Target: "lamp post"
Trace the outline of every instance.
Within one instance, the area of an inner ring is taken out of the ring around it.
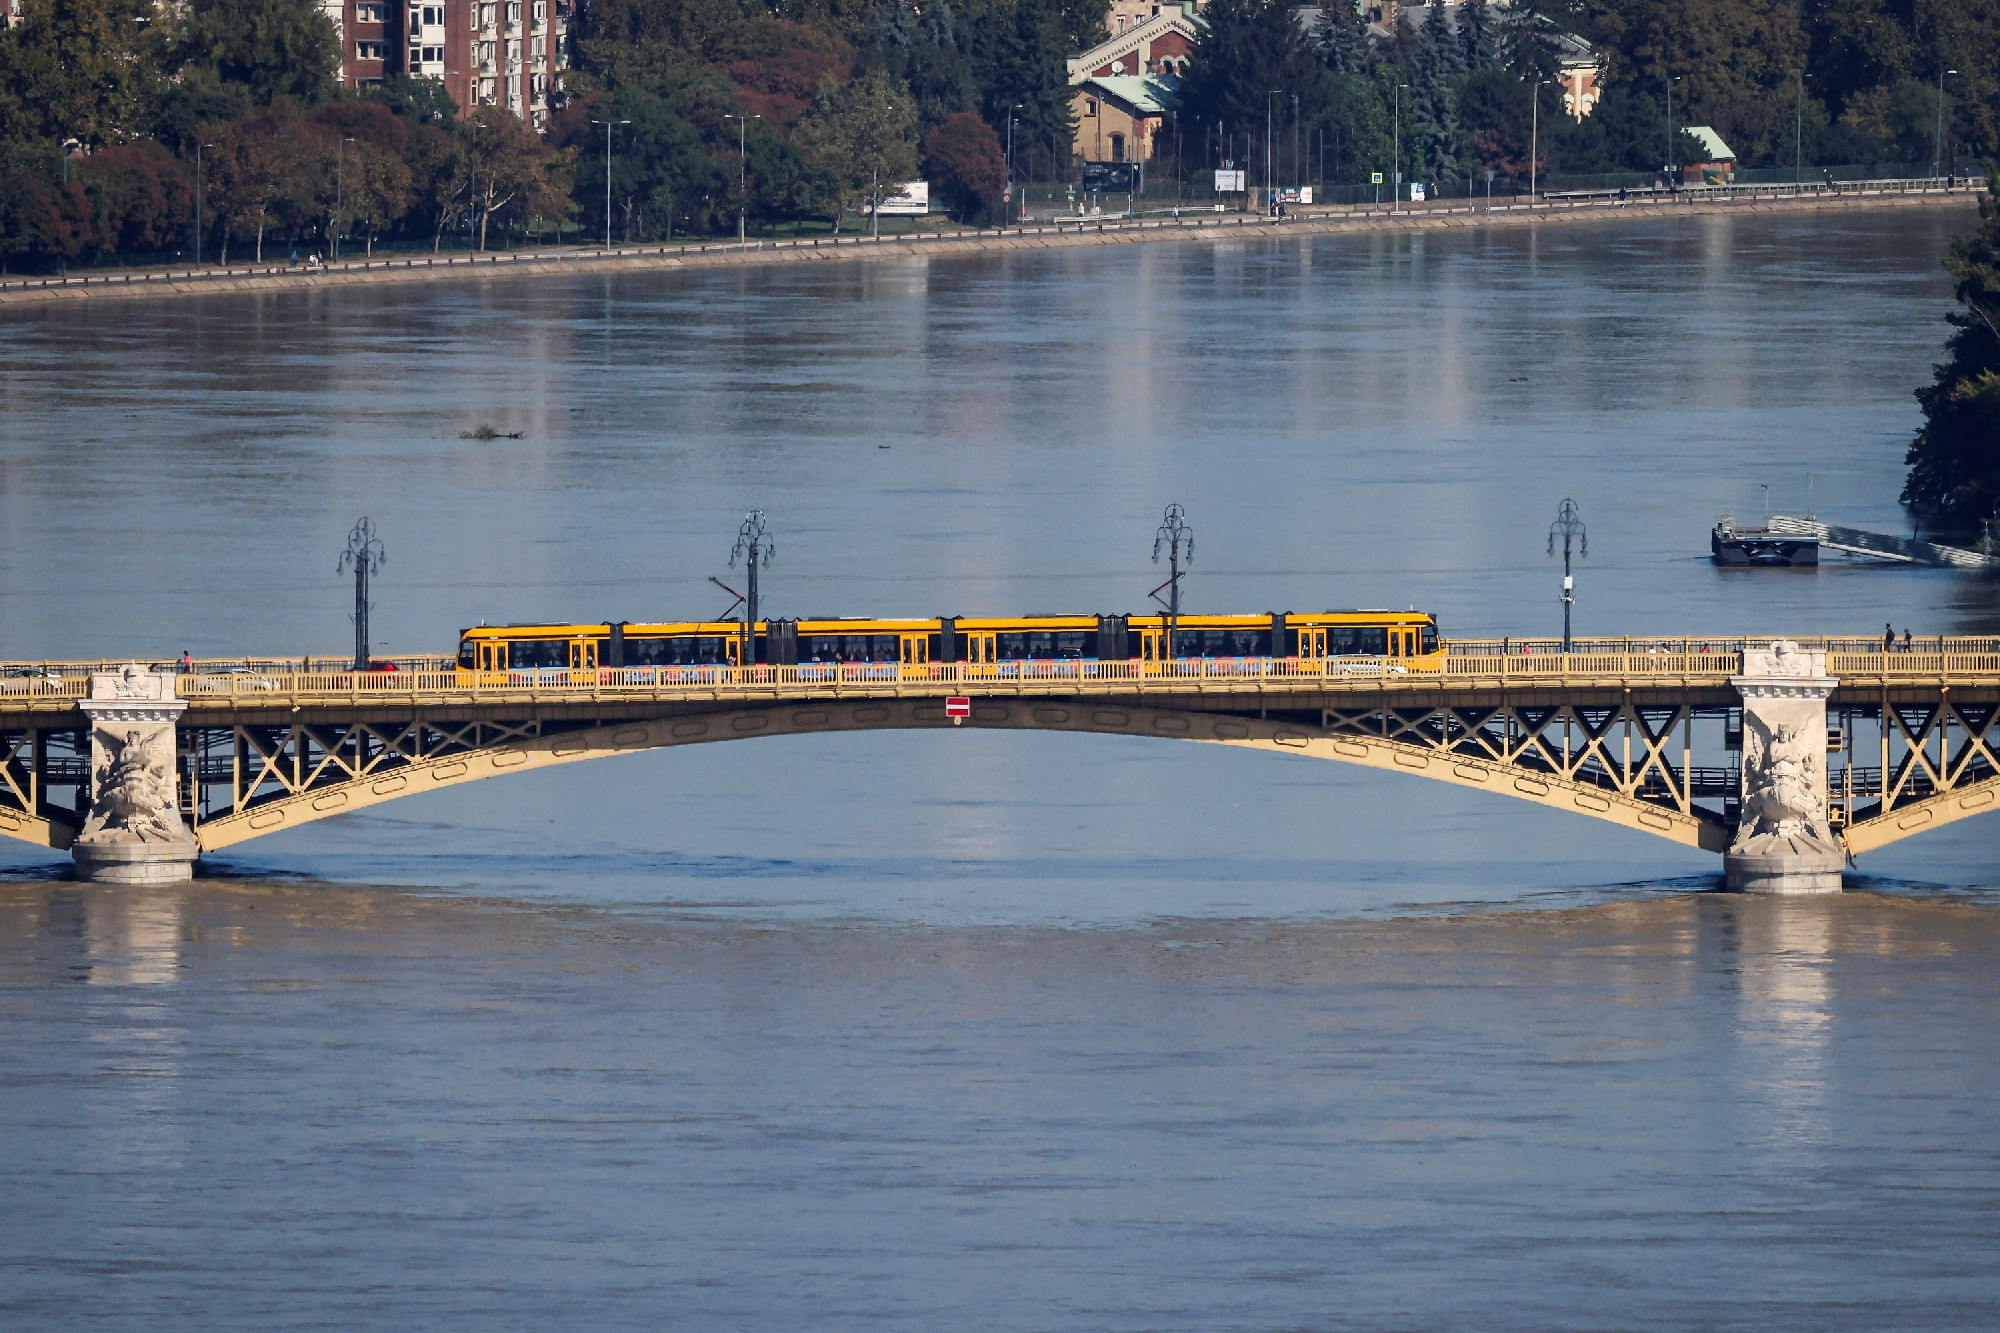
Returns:
[[[337,572],[345,572],[351,568],[355,577],[355,597],[353,619],[355,631],[354,671],[364,671],[368,669],[370,652],[368,618],[369,614],[368,579],[386,564],[386,551],[369,518],[364,516],[356,522],[349,535],[346,548],[337,564]]]
[[[1295,190],[1301,183],[1300,149],[1299,138],[1299,95],[1292,94],[1293,124],[1292,128],[1293,150],[1291,178]]]
[[[203,179],[203,149],[214,146],[197,140],[197,178],[195,187],[194,208],[195,236],[194,240],[195,262],[198,267],[202,262],[204,234],[202,225]]]
[[[747,195],[747,120],[763,118],[759,115],[743,114],[725,114],[724,119],[736,119],[739,123],[739,246],[746,243]]]
[[[1665,82],[1666,116],[1666,149],[1665,172],[1669,189],[1674,189],[1674,132],[1671,111],[1671,92],[1672,84],[1681,81],[1682,76],[1673,76]]]
[[[65,138],[61,143],[60,148],[62,156],[62,183],[66,190],[69,175],[68,160],[73,146],[78,148],[82,147],[81,140],[74,138]],[[59,275],[66,277],[66,254],[59,254]]]
[[[1397,84],[1393,94],[1392,148],[1391,179],[1392,194],[1391,207],[1392,211],[1398,211],[1398,197],[1401,193],[1400,146],[1400,92],[1408,88],[1409,84]]]
[[[739,559],[745,561],[748,579],[742,649],[738,664],[745,666],[754,665],[755,644],[754,636],[759,610],[758,575],[760,564],[767,564],[775,557],[775,544],[768,539],[764,510],[748,511],[743,521],[728,563],[733,569]]]
[[[616,125],[630,125],[630,119],[608,120],[598,120],[593,118],[590,123],[603,126],[606,134],[605,177],[605,233],[604,248],[608,251],[611,246],[612,206],[612,141]]]
[[[1573,499],[1565,498],[1560,504],[1557,517],[1549,529],[1548,550],[1550,556],[1554,556],[1558,536],[1561,540],[1564,573],[1561,597],[1563,608],[1563,630],[1562,651],[1568,653],[1571,649],[1571,613],[1574,602],[1574,585],[1571,570],[1572,553],[1579,557],[1587,557],[1587,532]]]
[[[1959,72],[1941,67],[1938,79],[1937,127],[1934,143],[1933,179],[1938,178],[1941,174],[1942,142],[1944,111],[1944,80],[1947,75],[1955,75]]]
[[[1528,202],[1534,202],[1534,179],[1542,154],[1542,84],[1546,84],[1546,78],[1538,78],[1530,90],[1530,95],[1534,100],[1534,108],[1528,112]]]
[[[1016,111],[1023,109],[1023,104],[1012,104],[1008,111],[1006,152],[1003,191],[1002,229],[1010,223],[1014,197],[1013,184],[1013,131]],[[877,207],[879,213],[879,199]]]
[[[1167,611],[1166,638],[1162,661],[1174,658],[1180,600],[1180,584],[1183,562],[1191,564],[1194,545],[1193,529],[1185,522],[1183,507],[1177,503],[1167,505],[1162,522],[1157,531],[1152,557],[1153,563],[1158,564],[1163,550],[1168,554],[1170,577],[1163,586],[1168,590],[1168,597],[1164,603]],[[1159,601],[1157,587],[1153,593],[1154,600]]]
[[[1795,195],[1802,184],[1802,131],[1804,70],[1802,65],[1798,75],[1797,96],[1795,115]]]
[[[332,234],[329,239],[332,260],[338,263],[340,242],[344,232],[344,143],[355,141],[352,137],[343,135],[337,139],[337,189]]]
[[[1275,212],[1275,192],[1272,173],[1272,105],[1271,98],[1279,94],[1279,90],[1267,90],[1267,120],[1265,150],[1265,169],[1263,182],[1267,198],[1267,217]]]

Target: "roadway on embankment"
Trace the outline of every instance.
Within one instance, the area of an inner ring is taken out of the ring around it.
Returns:
[[[940,257],[1089,246],[1169,242],[1209,243],[1295,237],[1621,222],[1693,216],[1819,214],[1904,208],[1971,207],[1983,191],[1972,187],[1911,189],[1891,187],[1796,194],[1783,190],[1692,194],[1670,202],[1651,199],[1547,200],[1535,203],[1447,202],[1401,210],[1371,207],[1321,212],[1281,221],[1244,215],[1201,215],[1177,219],[1054,223],[999,231],[967,231],[875,239],[865,237],[697,243],[343,261],[310,272],[292,265],[238,265],[0,280],[0,307],[82,300],[155,298],[328,288],[365,284],[478,280],[617,271],[692,270],[918,257]]]

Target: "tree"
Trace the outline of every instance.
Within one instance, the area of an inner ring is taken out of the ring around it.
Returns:
[[[976,115],[960,112],[933,131],[925,143],[925,176],[940,189],[948,206],[966,223],[1000,209],[1007,170],[999,138],[987,123]]]
[[[569,155],[550,148],[510,112],[498,107],[479,107],[464,122],[466,166],[472,215],[477,219],[477,249],[486,249],[489,225],[494,217],[506,212],[523,217],[567,217],[571,214]]]
[[[837,232],[842,214],[871,196],[895,191],[914,176],[918,166],[915,141],[916,119],[914,100],[906,88],[901,87],[884,71],[875,69],[842,88],[828,88],[808,118],[801,123],[796,136],[806,160],[808,200],[833,216]]]
[[[1946,316],[1956,330],[1946,342],[1948,360],[1935,368],[1933,383],[1916,392],[1926,420],[1906,455],[1909,471],[1901,500],[1922,514],[1966,534],[2000,516],[2000,171],[1989,171],[1986,194],[1979,202],[1981,225],[1972,234],[1955,240],[1945,266],[1957,280],[1956,297],[1961,309]]]
[[[340,61],[339,32],[314,0],[193,0],[179,11],[179,18],[168,41],[167,62],[182,80],[201,73],[224,86],[242,89],[256,107],[282,97],[313,106],[334,94]]]
[[[22,7],[23,18],[0,35],[0,140],[36,139],[55,141],[73,139],[86,148],[142,136],[160,80],[158,50],[160,43],[152,0],[36,0]]]
[[[1061,0],[1015,0],[987,7],[978,23],[974,67],[983,79],[979,109],[991,126],[1006,125],[1011,114],[1019,134],[1036,143],[1073,142],[1075,126],[1070,110],[1071,87],[1068,80],[1067,57],[1077,48],[1070,45],[1070,22]]]
[[[77,162],[74,177],[88,202],[90,230],[88,249],[96,252],[146,254],[174,248],[185,239],[192,212],[192,183],[179,164],[156,143],[109,146]]]

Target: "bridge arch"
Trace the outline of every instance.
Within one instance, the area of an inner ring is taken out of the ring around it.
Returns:
[[[388,761],[354,766],[348,777],[318,782],[197,824],[196,844],[203,853],[412,795],[520,772],[640,751],[763,737],[868,730],[948,729],[943,700],[933,699],[884,698],[742,705],[544,733],[521,727],[486,744],[427,757],[402,758],[389,751]],[[975,728],[1062,731],[1197,742],[1362,766],[1485,791],[1605,821],[1706,851],[1725,851],[1730,831],[1714,817],[1677,810],[1551,773],[1402,741],[1237,714],[1131,706],[1124,702],[1029,697],[978,699],[968,723]]]

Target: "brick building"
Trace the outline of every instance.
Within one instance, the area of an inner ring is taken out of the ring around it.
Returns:
[[[560,94],[561,71],[565,68],[570,0],[321,0],[321,8],[339,33],[342,54],[341,81],[346,88],[364,87],[394,73],[439,79],[459,107],[503,106],[540,131]]]

